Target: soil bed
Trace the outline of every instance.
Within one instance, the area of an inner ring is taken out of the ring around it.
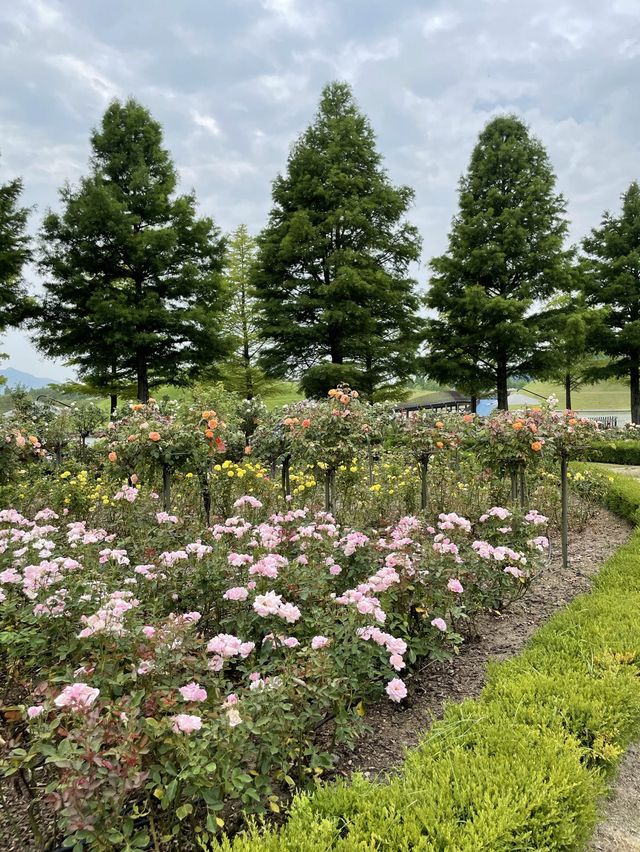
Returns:
[[[441,715],[444,702],[458,702],[478,695],[484,686],[488,662],[508,659],[517,654],[539,626],[578,595],[589,590],[592,578],[599,570],[603,563],[630,535],[631,525],[604,509],[600,509],[583,531],[570,533],[569,554],[569,568],[563,569],[558,537],[554,536],[552,557],[542,574],[536,578],[524,597],[501,615],[485,614],[474,620],[480,637],[472,644],[463,645],[458,656],[445,663],[430,663],[406,679],[409,691],[405,707],[383,702],[367,709],[366,721],[372,731],[359,739],[354,753],[343,751],[335,776],[347,776],[357,770],[373,778],[391,772],[402,763],[405,749],[415,746],[434,719]]]

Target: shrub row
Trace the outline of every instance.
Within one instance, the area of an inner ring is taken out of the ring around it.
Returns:
[[[610,441],[600,441],[593,443],[588,446],[581,452],[581,456],[588,461],[612,464],[631,465],[640,465],[640,440],[634,439],[618,439]]]
[[[443,719],[435,723],[419,747],[409,752],[401,773],[384,783],[369,782],[361,776],[296,797],[284,827],[256,827],[215,847],[230,852],[286,852],[296,850],[456,850],[463,852],[514,850],[569,850],[582,848],[596,821],[598,798],[604,790],[604,782],[628,743],[640,732],[640,573],[640,529],[604,565],[590,593],[581,596],[537,632],[525,651],[513,660],[492,666],[481,698],[446,707]],[[614,474],[609,484],[606,504],[630,519],[639,520],[640,483]]]
[[[619,516],[636,525],[640,525],[640,512],[639,507],[640,481],[627,476],[617,474],[609,469],[606,469],[608,480],[606,487],[599,496],[606,507]],[[602,473],[602,468],[595,464],[583,463],[571,463],[571,472],[576,473]]]

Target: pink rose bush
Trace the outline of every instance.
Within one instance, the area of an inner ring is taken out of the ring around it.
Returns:
[[[339,525],[331,515],[302,507],[250,518],[241,513],[260,509],[248,499],[236,507],[237,514],[213,524],[191,540],[172,524],[149,526],[152,538],[132,537],[123,542],[106,529],[43,510],[32,520],[13,509],[0,511],[0,585],[4,620],[22,641],[7,647],[9,670],[34,688],[24,695],[29,728],[27,748],[12,759],[16,766],[43,758],[57,775],[57,791],[47,799],[70,832],[101,832],[121,808],[141,794],[160,809],[155,818],[171,831],[178,808],[189,803],[213,816],[234,795],[249,809],[265,801],[285,774],[316,748],[313,731],[327,715],[340,720],[335,735],[349,742],[362,724],[354,706],[384,696],[396,704],[406,698],[412,663],[427,656],[442,660],[462,640],[466,621],[482,608],[502,606],[521,594],[547,553],[546,517],[532,509],[524,515],[495,505],[474,521],[456,512],[442,512],[432,526],[412,515],[380,530],[358,530]],[[189,767],[188,778],[173,787],[169,767]],[[97,756],[90,765],[79,757],[89,748]],[[137,513],[138,500],[117,500]]]

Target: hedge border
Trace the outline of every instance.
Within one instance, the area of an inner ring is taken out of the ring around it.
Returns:
[[[605,432],[600,440],[589,445],[581,454],[586,461],[636,466],[640,464],[640,440],[632,438],[607,439]]]
[[[640,529],[636,529],[629,540],[608,559],[595,579],[591,591],[580,596],[535,633],[525,649],[515,659],[490,666],[487,684],[478,699],[447,705],[442,719],[434,724],[418,747],[408,752],[401,773],[384,783],[369,782],[362,775],[295,796],[286,823],[281,827],[254,825],[245,833],[213,843],[211,849],[239,852],[314,852],[321,850],[451,850],[457,852],[500,852],[510,850],[582,850],[596,823],[598,802],[623,751],[640,733],[640,584]],[[636,524],[640,524],[640,482],[612,473],[607,479],[605,505]],[[593,467],[575,463],[575,471]]]

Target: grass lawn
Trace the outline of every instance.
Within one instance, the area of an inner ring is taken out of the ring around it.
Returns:
[[[628,387],[625,383],[611,380],[587,386],[572,393],[572,404],[574,409],[593,410],[629,410],[630,404]],[[558,398],[561,407],[564,403],[564,390],[561,385],[548,382],[533,382],[522,388],[522,392],[530,391],[546,397],[554,393]]]

